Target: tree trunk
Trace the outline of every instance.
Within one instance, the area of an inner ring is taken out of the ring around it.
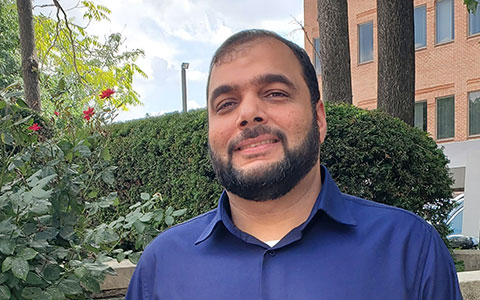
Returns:
[[[17,7],[19,23],[20,35],[22,66],[22,72],[24,84],[25,95],[25,99],[30,108],[36,111],[41,111],[41,105],[39,84],[38,61],[35,51],[35,41],[33,21],[32,4],[31,0],[17,0]]]
[[[319,50],[321,67],[322,85],[322,97],[324,101],[340,103],[342,102],[352,104],[352,98],[351,72],[350,59],[349,37],[348,30],[348,19],[347,0],[318,0],[318,17],[320,46]]]
[[[414,10],[413,1],[397,0],[377,0],[377,19],[378,49],[378,83],[377,94],[378,108],[395,117],[399,118],[412,126],[414,125],[415,83],[415,60],[414,37]]]

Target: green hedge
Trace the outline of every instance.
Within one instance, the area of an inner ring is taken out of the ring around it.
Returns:
[[[447,171],[447,160],[443,153],[426,133],[378,111],[365,111],[353,106],[341,105],[337,106],[326,105],[328,130],[327,138],[321,149],[321,160],[328,168],[342,191],[375,201],[401,207],[417,213],[436,226],[443,238],[448,232],[446,226],[441,223],[452,206],[449,202],[451,191],[450,186],[452,182]],[[192,217],[215,207],[221,188],[215,179],[207,154],[207,113],[204,109],[184,113],[174,113],[163,116],[115,124],[110,127],[111,135],[110,150],[114,163],[118,167],[116,175],[116,187],[121,199],[120,211],[124,211],[126,207],[136,202],[141,192],[162,193],[165,203],[177,209],[182,208],[189,209],[184,219]]]

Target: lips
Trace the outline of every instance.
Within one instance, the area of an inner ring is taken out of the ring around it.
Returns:
[[[249,139],[245,140],[237,144],[235,148],[234,147],[235,151],[240,151],[242,150],[255,148],[264,145],[269,144],[273,144],[279,142],[279,139],[271,137],[257,137],[259,138]]]

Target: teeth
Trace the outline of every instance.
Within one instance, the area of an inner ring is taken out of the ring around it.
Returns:
[[[239,148],[239,150],[243,150],[245,149],[252,148],[265,144],[271,143],[275,143],[276,141],[275,139],[271,139],[269,140],[265,140],[260,142],[247,145]]]

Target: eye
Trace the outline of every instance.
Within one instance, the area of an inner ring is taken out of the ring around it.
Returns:
[[[276,90],[272,91],[267,91],[266,96],[268,98],[276,98],[274,99],[281,98],[286,98],[290,96],[285,92]]]
[[[230,109],[236,104],[236,102],[232,100],[226,100],[219,103],[216,108],[217,113],[228,111]]]

